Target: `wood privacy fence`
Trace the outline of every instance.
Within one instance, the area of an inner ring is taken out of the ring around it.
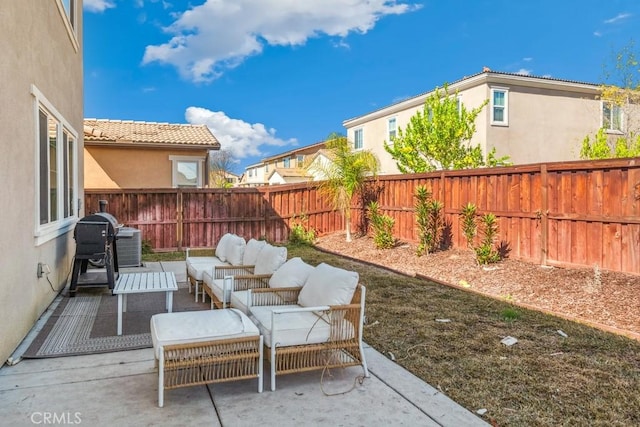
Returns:
[[[545,265],[597,267],[604,269],[640,274],[640,158],[629,159],[536,164],[511,167],[403,175],[383,176],[369,183],[368,197],[378,199],[381,212],[395,218],[394,236],[401,240],[417,241],[414,208],[416,187],[424,185],[431,191],[433,198],[443,203],[444,216],[451,244],[455,247],[466,247],[466,241],[461,231],[459,215],[463,206],[470,202],[476,205],[480,214],[493,213],[498,219],[501,241],[507,249],[509,256]],[[85,190],[87,212],[97,209],[99,199],[109,200],[108,210],[122,223],[142,230],[143,238],[150,240],[155,249],[172,249],[186,247],[213,247],[220,236],[226,232],[278,242],[286,241],[292,221],[304,219],[303,224],[316,230],[320,235],[342,230],[344,226],[341,216],[328,205],[312,183],[244,189]],[[355,200],[352,209],[352,226],[355,231],[366,226],[361,200]]]

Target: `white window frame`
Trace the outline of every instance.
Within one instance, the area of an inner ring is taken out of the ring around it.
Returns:
[[[79,44],[76,30],[78,22],[78,0],[54,0],[58,8],[60,14],[62,18],[69,37],[75,51],[79,52]],[[68,2],[68,8],[64,5]]]
[[[78,219],[79,205],[79,195],[80,191],[78,183],[78,146],[79,142],[78,133],[64,117],[35,85],[31,85],[31,93],[34,98],[33,109],[35,142],[35,153],[34,157],[35,165],[35,200],[34,235],[35,245],[39,246],[55,238],[71,231]],[[40,187],[41,178],[40,173],[40,128],[39,124],[40,110],[57,123],[56,134],[56,167],[59,172],[56,178],[56,185],[59,190],[56,206],[50,207],[56,210],[56,219],[41,224],[40,205],[41,198]],[[68,176],[70,186],[65,189],[64,182],[65,147],[62,142],[64,132],[74,139],[72,155],[72,163],[68,166],[72,167],[72,176]],[[72,212],[66,217],[64,216],[65,208],[65,193],[66,191]],[[71,188],[75,190],[75,194],[70,194]]]
[[[502,87],[492,87],[490,93],[490,107],[491,121],[491,125],[498,126],[509,126],[509,89]],[[494,105],[494,94],[497,92],[504,92],[504,106],[498,106]],[[494,108],[503,108],[503,121],[495,121]]]
[[[623,108],[619,105],[612,101],[606,100],[602,100],[600,109],[601,113],[601,126],[605,131],[606,133],[615,134],[623,134],[625,128],[624,117],[624,113]],[[610,116],[608,117],[609,123],[608,127],[605,124],[605,105],[609,105]],[[614,115],[616,111],[618,116],[619,128],[612,127]]]
[[[397,117],[394,116],[387,119],[387,142],[391,144],[393,143],[393,139],[397,136],[397,132],[398,126],[397,121]],[[391,124],[393,121],[393,129],[391,125]],[[391,133],[393,132],[393,138],[391,134]]]
[[[305,155],[301,154],[298,154],[296,157],[296,163],[297,167],[302,167],[304,163]]]
[[[197,162],[197,182],[195,187],[184,187],[187,188],[203,188],[204,165],[205,159],[204,157],[192,156],[180,156],[170,155],[169,159],[172,163],[172,188],[178,188],[177,182],[178,174],[178,162]]]
[[[362,150],[364,147],[364,133],[363,128],[359,128],[354,130],[354,150]],[[359,141],[358,140],[358,134],[360,134],[360,136]],[[358,142],[361,144],[358,146]]]

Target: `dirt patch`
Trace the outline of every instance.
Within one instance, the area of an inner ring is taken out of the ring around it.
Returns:
[[[352,242],[346,244],[344,232],[321,237],[315,245],[319,248],[396,270],[411,275],[421,275],[465,289],[576,320],[639,339],[640,331],[640,276],[603,271],[596,269],[573,269],[541,266],[513,259],[509,259],[487,267],[477,266],[473,251],[454,249],[417,257],[415,244],[401,243],[392,249],[384,250],[376,249],[372,239],[367,236],[354,238]]]

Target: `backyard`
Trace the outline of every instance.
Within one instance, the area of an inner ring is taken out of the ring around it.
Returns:
[[[345,244],[343,233],[320,238],[316,246],[289,246],[289,257],[299,256],[313,265],[322,262],[358,271],[362,282],[367,288],[367,303],[364,339],[369,344],[473,412],[485,409],[484,419],[496,425],[639,425],[640,418],[640,342],[577,322],[521,307],[517,304],[537,305],[544,309],[636,333],[640,332],[637,316],[639,281],[637,276],[591,270],[551,269],[511,260],[497,264],[488,271],[477,266],[465,251],[453,251],[417,257],[411,245],[401,245],[387,251],[377,250],[369,238],[362,237]],[[413,276],[416,272],[459,285],[458,289]],[[517,343],[511,346],[500,343],[507,336],[517,338]],[[485,292],[495,297],[482,296],[476,292]],[[406,275],[393,272],[388,269],[403,271]],[[372,263],[379,263],[386,268],[375,267]],[[329,250],[351,258],[328,253]]]

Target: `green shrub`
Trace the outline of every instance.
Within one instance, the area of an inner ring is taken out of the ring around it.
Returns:
[[[289,239],[289,242],[293,244],[301,244],[310,245],[314,243],[316,239],[316,234],[314,229],[312,228],[307,229],[303,223],[308,222],[308,218],[304,215],[300,215],[299,217],[294,215],[291,220]]]
[[[495,263],[501,260],[500,252],[495,248],[495,241],[498,235],[498,225],[496,216],[490,212],[481,217],[482,233],[482,239],[480,245],[475,248],[476,258],[479,264],[485,264]]]
[[[378,249],[387,249],[392,248],[395,244],[395,239],[393,235],[393,229],[395,222],[395,220],[389,216],[385,215],[379,213],[379,204],[375,201],[371,201],[368,205],[367,215],[369,219],[373,234],[374,243]]]
[[[468,248],[473,248],[474,244],[474,239],[477,233],[476,215],[477,209],[475,205],[471,203],[467,203],[467,205],[463,207],[460,215],[462,223],[462,228],[463,234],[467,240],[467,244]]]
[[[416,199],[415,207],[419,241],[417,251],[418,256],[438,250],[441,247],[444,227],[444,221],[442,213],[443,206],[442,202],[432,199],[431,194],[423,185],[416,188]]]

